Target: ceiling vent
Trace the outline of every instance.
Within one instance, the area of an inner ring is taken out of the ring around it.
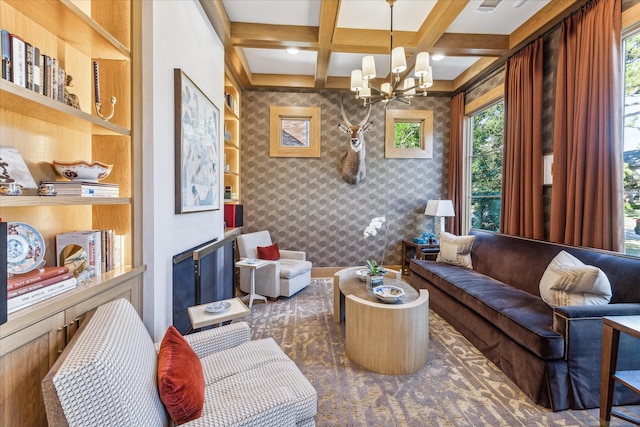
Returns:
[[[475,10],[475,11],[485,13],[491,13],[495,12],[500,5],[505,1],[503,0],[484,0]]]

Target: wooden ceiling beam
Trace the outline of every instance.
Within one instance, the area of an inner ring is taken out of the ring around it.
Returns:
[[[336,1],[324,1],[321,3],[320,20],[318,35],[318,48],[315,75],[315,82],[314,86],[317,88],[325,88],[328,70],[330,64],[331,48],[337,21],[340,4],[340,0]]]
[[[439,53],[448,56],[501,56],[509,47],[509,35],[503,35],[473,34],[451,33],[444,33],[438,40],[431,49],[431,54]]]
[[[334,45],[349,47],[352,49],[358,49],[362,53],[378,48],[383,49],[386,53],[390,53],[390,34],[388,30],[369,30],[346,28],[336,28],[334,33],[333,42]],[[394,31],[394,46],[402,46],[406,48],[414,48],[417,43],[417,38],[416,33],[404,31]]]
[[[232,22],[230,30],[230,36],[234,44],[242,43],[246,45],[266,41],[279,42],[286,43],[317,44],[319,31],[318,27],[304,26],[263,24],[250,23]]]
[[[308,88],[314,88],[314,84],[315,80],[314,76],[300,75],[262,74],[252,74],[252,87],[285,87]]]

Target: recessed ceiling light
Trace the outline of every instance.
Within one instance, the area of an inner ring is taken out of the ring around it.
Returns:
[[[431,59],[435,61],[439,61],[445,58],[445,55],[441,54],[433,54],[431,57]]]
[[[290,47],[286,49],[286,52],[292,55],[295,55],[299,53],[301,51],[296,47]]]

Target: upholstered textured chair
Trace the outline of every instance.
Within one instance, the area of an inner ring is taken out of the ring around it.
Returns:
[[[270,265],[255,270],[255,283],[256,293],[267,297],[276,298],[280,296],[291,296],[310,284],[312,263],[306,260],[306,253],[301,251],[287,250],[280,249],[280,260],[272,261]],[[266,247],[274,244],[267,230],[239,235],[237,239],[238,251],[240,259],[250,258],[254,259],[258,258],[257,247]],[[251,288],[251,272],[247,269],[240,268],[240,290],[249,293]]]

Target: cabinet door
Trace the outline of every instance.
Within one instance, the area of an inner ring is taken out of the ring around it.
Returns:
[[[41,391],[41,381],[47,373],[64,347],[64,313],[57,313],[0,340],[0,407],[0,425],[16,427],[23,426],[47,426],[44,403]]]

